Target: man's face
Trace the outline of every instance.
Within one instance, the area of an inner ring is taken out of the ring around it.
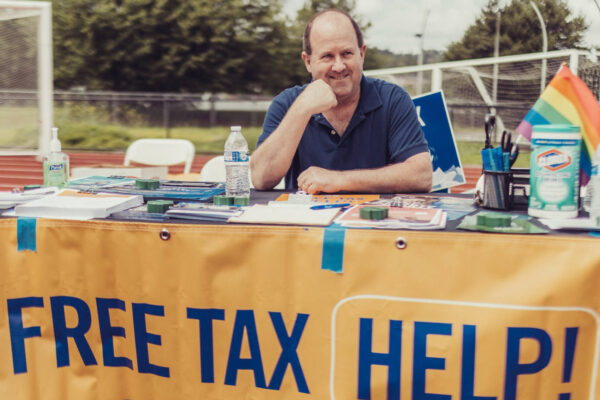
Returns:
[[[311,56],[303,52],[302,57],[308,71],[312,75],[313,80],[322,79],[332,87],[340,103],[357,99],[360,93],[360,83],[362,75],[364,58],[366,50],[366,46],[359,47],[356,34],[349,19],[345,15],[335,12],[329,12],[315,18],[310,34],[310,40],[312,51]]]

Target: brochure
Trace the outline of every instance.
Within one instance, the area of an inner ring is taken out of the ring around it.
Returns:
[[[374,207],[373,203],[366,205],[358,205],[349,209],[337,218],[335,222],[343,226],[352,227],[391,229],[430,230],[444,229],[446,224],[447,215],[442,209],[426,208],[398,207],[386,207],[388,210],[388,217],[384,219],[378,220],[364,219],[360,218],[360,209],[364,207]]]
[[[92,194],[69,189],[63,189],[56,194],[47,196],[22,204],[16,206],[14,210],[16,216],[22,216],[67,219],[74,219],[83,220],[95,218],[105,218],[113,213],[137,206],[143,203],[143,197],[140,195],[123,195],[103,193]]]

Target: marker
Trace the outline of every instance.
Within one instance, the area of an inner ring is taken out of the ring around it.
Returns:
[[[334,208],[340,208],[347,207],[351,205],[350,203],[339,203],[337,204],[328,204],[311,206],[310,209],[313,210],[329,209]]]

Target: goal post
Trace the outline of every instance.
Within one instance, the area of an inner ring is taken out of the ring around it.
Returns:
[[[0,54],[7,64],[14,61],[30,63],[36,65],[4,65],[2,69],[9,72],[32,68],[36,71],[23,80],[6,76],[0,79],[0,108],[4,104],[10,104],[15,97],[11,96],[11,92],[30,92],[32,97],[35,101],[37,112],[35,117],[37,121],[37,143],[23,147],[18,144],[18,139],[14,139],[15,143],[10,150],[5,148],[0,150],[0,154],[13,153],[42,155],[48,152],[53,121],[53,73],[52,40],[52,10],[50,2],[40,1],[10,1],[0,0],[0,32],[2,32],[2,26],[12,21],[32,21],[26,24],[36,31],[29,35],[33,37],[19,38],[33,44],[31,49],[25,49],[17,48],[18,51],[33,51],[34,55],[30,57],[17,57],[13,54]],[[14,51],[9,42],[3,51]],[[15,102],[32,100],[17,96]]]
[[[543,90],[563,63],[567,63],[572,72],[580,77],[590,88],[596,97],[600,97],[600,65],[594,52],[575,49],[467,60],[443,62],[431,64],[372,70],[365,71],[365,75],[391,81],[405,88],[411,96],[420,95],[416,83],[418,74],[423,77],[423,90],[432,92],[443,90],[454,127],[454,132],[459,132],[468,136],[469,132],[482,139],[484,116],[488,112],[496,115],[497,126],[496,135],[501,134],[504,128],[514,130],[533,105]]]

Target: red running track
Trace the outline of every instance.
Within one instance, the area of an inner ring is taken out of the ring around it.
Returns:
[[[10,190],[14,188],[21,188],[25,185],[43,183],[42,168],[42,162],[37,160],[35,156],[25,155],[0,155],[0,190]],[[70,168],[77,167],[103,164],[114,165],[122,165],[124,160],[124,152],[67,152],[70,158]],[[481,174],[481,166],[466,166],[464,169],[467,180],[466,184],[452,188],[452,193],[459,193],[474,188],[477,180]],[[192,167],[191,172],[199,174],[204,164],[215,155],[206,155],[200,154],[195,157]],[[178,174],[183,172],[183,164],[169,167],[169,174]]]

